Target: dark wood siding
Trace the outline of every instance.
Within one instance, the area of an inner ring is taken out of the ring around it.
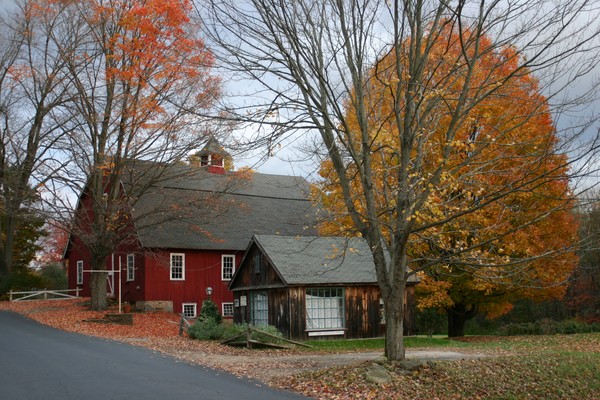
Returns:
[[[415,285],[407,285],[405,293],[405,301],[404,328],[404,336],[411,336],[416,334],[416,308],[415,289]]]
[[[309,336],[306,330],[306,294],[307,286],[287,286],[281,279],[266,257],[260,251],[255,243],[250,248],[231,286],[238,305],[234,310],[234,323],[250,322],[250,305],[251,293],[255,291],[267,291],[269,312],[269,324],[274,326],[283,333],[285,337],[298,340],[308,340]],[[380,292],[378,286],[374,283],[363,285],[344,285],[345,307],[345,338],[357,338],[378,337],[385,334],[385,325],[381,323],[380,302]],[[407,286],[406,301],[405,334],[414,334],[414,286]],[[337,335],[309,337],[313,339],[341,338]],[[338,285],[325,285],[308,286],[311,287],[341,287]],[[241,299],[244,295],[246,299],[247,306],[241,307]],[[256,268],[256,262],[260,262],[261,268]]]
[[[378,286],[359,286],[355,287],[348,287],[345,289],[346,305],[346,338],[355,338],[376,337],[380,335],[380,325],[381,319],[380,315],[379,302],[380,296]]]
[[[305,287],[292,287],[288,289],[289,297],[290,330],[290,338],[304,340],[308,338],[306,331],[305,333],[306,325],[306,309],[305,304],[306,292]]]
[[[232,289],[241,288],[267,288],[275,286],[283,287],[284,284],[268,260],[259,250],[255,244],[249,250],[243,261],[243,266],[240,264],[240,269],[232,285]],[[256,268],[256,263],[260,262],[260,268]]]

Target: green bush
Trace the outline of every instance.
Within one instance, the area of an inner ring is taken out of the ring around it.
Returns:
[[[224,333],[224,339],[229,339],[242,334],[246,332],[248,328],[248,323],[242,323],[240,324],[235,324],[229,325],[225,328]],[[265,342],[277,344],[282,343],[283,341],[261,333],[254,331],[252,333],[252,339],[261,342]],[[267,333],[275,336],[279,338],[283,338],[282,333],[278,331],[276,327],[270,325],[266,326],[260,326],[255,328]],[[243,340],[244,338],[240,338]]]
[[[56,263],[54,264],[50,264],[42,268],[39,273],[40,277],[44,280],[46,288],[51,289],[59,290],[68,289],[68,283],[66,271],[61,264]]]
[[[246,333],[249,325],[245,323],[241,324],[219,323],[212,317],[204,317],[197,320],[188,330],[188,334],[191,338],[201,340],[227,340]],[[277,344],[283,343],[283,340],[254,331],[252,333],[252,340]],[[283,338],[282,334],[273,326],[261,326],[256,328],[279,338]],[[245,340],[245,336],[241,336],[239,340]]]
[[[220,313],[216,304],[212,300],[208,299],[208,300],[203,301],[201,309],[199,316],[199,319],[212,319],[218,324],[222,324],[222,317]]]
[[[0,293],[6,293],[11,290],[16,291],[24,291],[44,289],[46,282],[34,271],[28,268],[17,268],[8,276],[4,277],[2,281],[0,281]]]
[[[507,324],[499,329],[500,334],[509,336],[520,335],[541,335],[564,334],[586,333],[593,332],[600,332],[600,324],[589,324],[576,320],[570,319],[572,320],[557,321],[545,318],[539,321],[526,323]]]
[[[188,328],[188,334],[191,338],[199,340],[219,340],[223,338],[225,327],[222,323],[218,323],[215,318],[209,317],[204,318],[199,318],[192,326]]]

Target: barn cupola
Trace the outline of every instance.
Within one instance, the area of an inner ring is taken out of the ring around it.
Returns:
[[[206,168],[210,173],[224,174],[226,170],[231,169],[231,157],[214,137],[211,137],[203,148],[189,158],[190,164],[204,168]]]

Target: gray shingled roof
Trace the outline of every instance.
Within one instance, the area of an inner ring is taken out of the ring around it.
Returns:
[[[308,199],[309,183],[301,177],[252,173],[249,178],[240,178],[237,173],[212,174],[201,168],[191,168],[180,165],[173,168],[169,174],[164,174],[137,198],[132,200],[132,213],[139,240],[143,247],[156,248],[210,250],[245,250],[253,234],[272,234],[291,235],[314,234],[317,212]],[[135,179],[136,175],[148,174],[148,165],[131,174],[131,179],[137,186],[150,178]]]
[[[312,284],[353,284],[357,283],[370,284],[376,284],[375,268],[371,253],[366,242],[363,238],[299,236],[255,235],[254,241],[269,259],[287,285]]]

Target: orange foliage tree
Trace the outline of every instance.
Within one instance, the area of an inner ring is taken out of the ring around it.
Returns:
[[[237,120],[267,127],[254,143],[280,143],[290,134],[315,134],[320,140],[308,150],[323,168],[319,198],[332,212],[327,231],[350,236],[361,235],[369,245],[386,314],[385,354],[391,361],[405,358],[403,337],[404,295],[410,274],[456,265],[488,281],[508,278],[511,270],[536,258],[537,246],[507,257],[509,235],[517,240],[520,229],[571,208],[566,184],[567,162],[582,164],[597,151],[598,145],[591,141],[577,148],[577,126],[563,131],[559,142],[551,128],[550,113],[586,101],[585,96],[571,96],[563,91],[597,65],[597,31],[592,28],[596,10],[590,2],[565,1],[559,6],[544,3],[415,1],[399,2],[294,0],[284,7],[276,0],[249,0],[241,9],[235,0],[199,1],[200,13],[211,21],[205,28],[230,70],[254,81],[254,86],[240,90],[252,103],[226,109],[236,111]],[[517,213],[518,207],[530,207],[531,213]],[[545,252],[559,251],[560,242]],[[551,196],[544,195],[547,188],[555,186]],[[558,154],[570,152],[569,160]],[[546,205],[535,212],[536,203]]]
[[[320,227],[323,234],[358,234],[356,216],[366,224],[375,215],[381,225],[386,247],[398,246],[398,233],[406,229],[406,252],[408,271],[421,276],[419,308],[439,308],[447,311],[450,336],[463,336],[465,320],[480,310],[496,317],[510,310],[512,301],[520,297],[538,298],[559,297],[564,294],[564,283],[576,264],[573,246],[577,239],[577,224],[571,212],[573,198],[568,185],[567,157],[556,152],[558,141],[546,100],[539,92],[537,80],[525,69],[519,69],[522,60],[514,48],[507,46],[497,47],[487,38],[464,30],[460,36],[456,29],[448,25],[440,31],[430,45],[429,56],[421,73],[428,79],[408,91],[400,91],[397,83],[410,81],[409,68],[405,63],[412,48],[408,41],[401,46],[402,55],[391,53],[379,60],[369,73],[371,78],[362,100],[370,112],[366,120],[355,113],[356,93],[348,101],[345,131],[353,138],[356,153],[369,146],[374,199],[364,197],[364,167],[349,157],[345,166],[356,215],[347,213],[342,187],[330,159],[321,165],[320,174],[323,180],[315,186],[315,197],[331,212],[331,218]],[[407,118],[422,118],[407,147],[406,126],[417,122]],[[408,114],[415,101],[428,112],[421,114]],[[361,125],[369,127],[368,143],[360,139]],[[369,201],[376,205],[376,213],[367,212]],[[466,105],[459,103],[467,99],[479,99]],[[463,110],[458,120],[454,110]]]
[[[191,17],[192,2],[188,0],[34,0],[29,12],[52,17],[58,22],[49,27],[48,38],[61,53],[65,67],[61,72],[64,84],[74,100],[66,105],[68,117],[60,128],[69,133],[62,144],[72,160],[69,182],[70,187],[85,199],[88,211],[77,210],[72,234],[80,240],[91,254],[91,273],[92,308],[98,310],[106,308],[106,259],[122,243],[133,240],[129,209],[135,205],[136,200],[158,180],[163,179],[168,166],[185,159],[191,150],[199,148],[208,130],[206,119],[201,116],[210,109],[220,93],[219,79],[212,74],[213,56],[199,36],[199,23]],[[153,160],[152,174],[144,173],[143,182],[131,182],[133,171],[143,167],[142,160]]]

